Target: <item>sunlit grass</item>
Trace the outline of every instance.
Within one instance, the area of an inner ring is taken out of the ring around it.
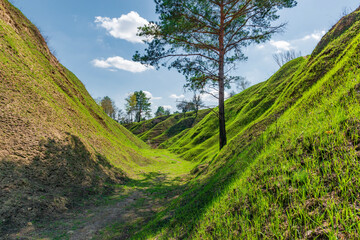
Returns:
[[[359,21],[355,21],[352,27],[343,32],[341,37],[328,41],[321,52],[303,59],[298,59],[286,65],[267,82],[255,86],[229,100],[226,106],[230,109],[228,119],[230,142],[224,150],[218,153],[215,146],[216,124],[209,115],[179,139],[173,141],[170,150],[181,154],[187,159],[201,161],[206,166],[195,173],[196,178],[189,183],[186,192],[154,220],[132,238],[137,239],[169,239],[173,238],[208,239],[358,239],[360,232],[360,203],[358,190],[360,186],[359,145],[360,117],[360,75],[358,70],[360,37],[358,33]],[[170,211],[176,212],[171,220],[167,222],[161,220]]]

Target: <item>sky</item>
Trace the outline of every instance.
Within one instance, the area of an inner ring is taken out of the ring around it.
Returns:
[[[125,99],[131,92],[144,90],[151,99],[153,111],[159,106],[164,106],[172,111],[176,111],[176,101],[192,97],[192,93],[184,91],[185,78],[175,70],[162,69],[156,70],[131,61],[133,55],[137,50],[142,51],[146,46],[136,34],[137,27],[158,19],[155,13],[155,4],[153,0],[108,0],[104,1],[86,0],[63,0],[59,1],[41,0],[9,0],[19,9],[40,29],[43,35],[47,37],[49,46],[61,63],[75,74],[83,83],[94,99],[108,96],[113,99],[118,108],[124,109]],[[237,63],[237,67],[233,75],[245,77],[252,85],[266,80],[274,74],[279,68],[273,59],[273,54],[291,50],[299,51],[304,55],[310,54],[325,33],[338,21],[345,10],[348,12],[356,9],[359,5],[358,0],[299,0],[296,7],[279,11],[280,18],[279,23],[287,23],[285,31],[280,34],[274,35],[270,41],[264,44],[250,46],[244,51],[249,60]],[[208,95],[202,97],[208,106],[216,106],[218,100]]]

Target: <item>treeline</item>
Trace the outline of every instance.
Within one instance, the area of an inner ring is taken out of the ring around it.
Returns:
[[[150,100],[143,91],[136,91],[128,96],[125,100],[126,100],[125,109],[125,114],[123,114],[122,121],[120,122],[126,122],[124,123],[133,122],[139,122],[146,119],[147,118],[151,118],[151,105]]]
[[[150,98],[146,96],[145,92],[140,90],[130,94],[125,100],[126,101],[124,109],[121,109],[116,106],[114,101],[110,97],[106,96],[105,97],[96,99],[97,104],[101,106],[105,113],[119,123],[124,124],[135,122],[140,122],[152,118],[151,109],[151,105]],[[201,99],[201,96],[195,94],[191,100],[185,100],[177,101],[176,107],[179,111],[172,112],[175,114],[181,113],[185,116],[187,112],[195,111],[195,119],[199,110],[206,107]],[[159,106],[154,114],[155,117],[157,117],[171,114],[170,110],[165,108],[164,106]]]
[[[102,108],[107,115],[112,118],[116,121],[122,124],[134,122],[139,122],[144,120],[147,118],[151,118],[151,105],[150,100],[143,91],[136,91],[130,94],[126,99],[125,109],[124,110],[117,107],[114,102],[110,97],[106,96],[105,97],[96,99],[97,104],[102,107]]]
[[[195,111],[195,119],[197,116],[197,114],[200,109],[206,107],[201,99],[201,97],[202,96],[194,94],[193,99],[189,101],[185,100],[183,100],[177,103],[176,107],[182,112],[184,117],[185,117],[186,112]]]

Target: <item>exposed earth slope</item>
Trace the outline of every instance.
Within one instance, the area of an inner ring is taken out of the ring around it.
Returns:
[[[90,195],[106,192],[110,190],[109,183],[122,183],[127,174],[133,174],[135,166],[148,164],[150,160],[140,154],[138,149],[147,149],[148,146],[124,128],[108,117],[89,95],[84,86],[72,73],[60,64],[50,51],[44,39],[37,28],[6,0],[0,0],[0,190],[0,230],[8,229],[10,225],[14,227],[23,225],[31,220],[65,211],[80,199]]]

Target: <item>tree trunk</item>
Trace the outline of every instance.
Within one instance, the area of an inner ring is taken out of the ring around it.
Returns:
[[[220,151],[227,143],[226,131],[225,114],[225,108],[224,104],[225,96],[224,98],[225,82],[225,76],[224,67],[225,57],[224,36],[225,36],[224,29],[225,16],[224,9],[224,4],[222,0],[221,9],[220,31],[219,40],[219,74],[218,78],[219,90],[219,139]]]
[[[140,105],[138,116],[138,122],[142,121],[141,120],[142,108]]]
[[[226,129],[225,116],[225,112],[224,99],[225,101],[224,92],[224,65],[220,63],[219,70],[219,138],[220,150],[227,144]]]

